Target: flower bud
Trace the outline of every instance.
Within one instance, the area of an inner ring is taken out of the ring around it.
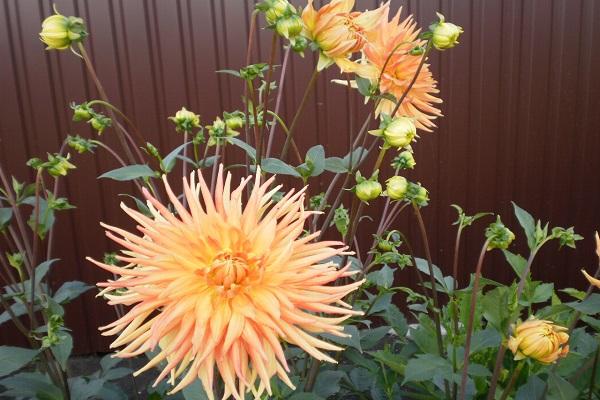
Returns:
[[[88,121],[92,118],[93,110],[85,103],[79,105],[72,103],[71,107],[73,110],[73,116],[72,120],[76,122],[83,121]]]
[[[383,137],[387,146],[401,148],[410,144],[416,135],[416,127],[412,119],[407,117],[401,117],[391,118],[387,116],[384,116],[378,130],[369,131],[369,133],[374,135]]]
[[[376,181],[372,180],[364,180],[356,185],[355,190],[356,196],[361,200],[367,202],[376,198],[380,195],[382,191],[382,187],[380,183]]]
[[[55,155],[49,154],[46,168],[49,174],[54,177],[62,176],[66,176],[68,171],[76,168],[73,164],[69,162],[70,156],[68,153],[66,157],[56,154]]]
[[[243,113],[238,111],[234,111],[236,112],[229,113],[225,112],[224,115],[225,123],[227,127],[228,130],[232,130],[235,131],[243,127],[245,122]]]
[[[280,19],[295,11],[293,7],[287,0],[267,0],[261,3],[261,8],[265,10],[265,17],[268,25],[275,25],[278,21]]]
[[[420,207],[426,206],[429,202],[429,198],[428,191],[419,183],[408,182],[408,185],[405,196],[406,200],[414,203]]]
[[[64,50],[70,47],[72,43],[82,41],[87,35],[83,19],[71,16],[67,17],[57,13],[46,18],[42,23],[42,29],[39,35],[42,42],[46,43],[48,49]]]
[[[158,150],[154,145],[149,142],[147,142],[146,145],[146,149],[148,153],[149,154],[157,159],[159,159],[160,161],[161,157],[160,154]]]
[[[538,361],[544,364],[554,363],[559,358],[565,357],[569,352],[567,328],[556,325],[552,321],[539,320],[533,317],[519,324],[513,330],[513,336],[510,337],[507,343],[509,349],[513,352],[515,360],[520,360],[526,358],[530,358]]]
[[[403,151],[397,156],[393,159],[392,165],[394,168],[403,169],[413,169],[416,164],[414,157],[410,150]]]
[[[302,57],[304,50],[308,47],[309,43],[309,40],[305,37],[300,35],[295,37],[290,40],[291,44],[291,47],[294,52],[299,53]]]
[[[437,12],[439,18],[439,22],[433,24],[430,28],[432,32],[432,43],[435,48],[439,50],[443,50],[451,48],[458,44],[458,39],[460,35],[463,31],[462,27],[456,25],[451,23],[445,22],[445,19],[443,15]]]
[[[93,129],[97,131],[98,135],[101,135],[106,128],[111,126],[113,121],[109,118],[101,114],[95,114],[88,122],[92,127]]]
[[[80,154],[88,152],[92,152],[96,145],[89,140],[85,139],[78,135],[74,136],[67,136],[67,143],[69,146]]]
[[[401,176],[396,176],[389,178],[386,182],[386,193],[389,198],[393,200],[400,200],[404,198],[406,194],[408,186],[408,182],[407,179]]]
[[[488,248],[486,249],[490,250],[495,248],[500,249],[507,249],[508,247],[515,238],[514,233],[507,228],[502,222],[499,215],[496,221],[487,227],[485,232],[485,236],[489,241]]]
[[[382,239],[378,241],[377,246],[378,250],[384,252],[389,252],[393,250],[394,248],[393,244],[388,240]]]
[[[276,32],[287,39],[293,38],[299,35],[302,31],[304,27],[302,19],[297,15],[292,15],[286,18],[281,18],[277,21],[276,26]]]
[[[187,110],[184,106],[173,116],[169,117],[170,120],[174,122],[176,126],[176,130],[179,132],[190,132],[194,129],[200,127],[200,116],[191,111]]]

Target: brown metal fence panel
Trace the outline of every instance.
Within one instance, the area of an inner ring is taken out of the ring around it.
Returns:
[[[592,235],[600,226],[600,75],[596,72],[600,61],[600,2],[593,0],[391,0],[393,10],[403,6],[403,15],[414,14],[422,26],[429,25],[438,10],[466,29],[457,48],[431,57],[432,69],[439,80],[445,116],[434,133],[423,133],[416,147],[417,170],[409,178],[422,182],[430,191],[432,204],[424,211],[436,262],[447,272],[454,245],[454,212],[449,206],[455,202],[469,211],[498,211],[517,234],[521,233],[512,216],[511,199],[541,218],[562,226],[575,226],[586,238],[577,251],[546,249],[532,271],[565,287],[584,285],[578,268],[595,265]],[[57,7],[63,14],[83,16],[92,35],[86,40],[100,76],[112,101],[129,114],[148,140],[167,152],[182,141],[166,118],[184,105],[200,114],[206,123],[222,112],[241,108],[241,82],[213,71],[243,66],[253,1],[236,0],[56,0]],[[29,158],[58,150],[61,140],[68,134],[92,135],[82,124],[72,124],[67,104],[97,97],[79,59],[68,52],[46,52],[37,37],[41,20],[51,13],[51,1],[5,0],[0,5],[0,93],[4,96],[0,109],[0,155],[2,164],[18,178],[33,180],[32,171],[24,165]],[[118,166],[105,152],[97,150],[95,155],[73,155],[78,167],[60,189],[78,209],[59,216],[55,256],[62,259],[51,274],[51,283],[75,279],[93,283],[105,278],[104,273],[83,260],[86,255],[97,257],[112,249],[98,223],[129,224],[118,206],[123,193],[133,193],[132,185],[95,179],[99,174]],[[329,81],[339,74],[332,67],[321,77],[302,119],[297,141],[303,151],[316,142],[324,144],[328,156],[346,154],[348,129],[358,126],[366,114],[359,98]],[[114,319],[114,312],[90,293],[69,306],[67,324],[74,330],[77,353],[107,351],[109,340],[98,335],[96,327]],[[293,57],[284,89],[283,114],[292,117],[316,61],[310,53],[305,59]],[[461,283],[466,283],[483,240],[481,223],[468,232],[461,254]],[[489,278],[506,281],[513,277],[496,253],[484,267]],[[253,62],[266,61],[270,46],[270,33],[260,30],[252,56]],[[406,214],[397,225],[421,248],[412,216]],[[14,332],[5,324],[0,331],[1,343],[17,343]],[[402,274],[403,284],[414,285],[414,277],[409,270]],[[117,142],[109,128],[102,139],[112,146]],[[357,0],[358,8],[375,7],[376,1]],[[367,222],[359,241],[369,241]],[[328,179],[322,179],[321,188],[326,188]]]

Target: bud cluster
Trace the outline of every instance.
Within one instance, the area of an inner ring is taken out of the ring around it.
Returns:
[[[38,158],[33,158],[28,161],[27,165],[37,170],[42,169],[47,171],[51,176],[55,177],[62,176],[66,176],[68,171],[76,168],[73,164],[69,162],[70,156],[69,154],[65,157],[57,153],[53,154],[48,153],[48,160],[45,162]]]
[[[78,122],[84,121],[90,124],[93,129],[97,131],[98,135],[102,134],[104,130],[112,125],[112,120],[108,117],[101,113],[95,111],[88,103],[85,102],[81,104],[72,103],[71,107],[73,110],[73,121]]]
[[[75,150],[80,154],[88,152],[93,152],[93,150],[96,146],[93,141],[84,138],[78,135],[74,136],[69,135],[67,138],[67,142],[68,146]]]
[[[265,0],[257,5],[257,9],[264,12],[266,21],[269,28],[273,29],[281,36],[289,40],[292,48],[296,52],[301,53],[305,50],[308,44],[308,40],[302,34],[304,27],[303,21],[298,11],[294,6],[290,4],[288,0]]]
[[[219,116],[216,118],[211,125],[207,125],[206,129],[208,133],[208,145],[213,146],[217,144],[221,145],[228,141],[228,139],[239,135],[240,133],[237,129],[243,127],[245,119],[243,113],[239,111],[231,113],[224,112],[222,120]]]

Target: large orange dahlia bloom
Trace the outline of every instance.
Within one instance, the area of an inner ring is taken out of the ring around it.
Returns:
[[[400,9],[395,17],[388,21],[387,12],[385,18],[381,18],[379,23],[373,30],[368,33],[369,39],[363,49],[364,58],[370,66],[375,67],[370,69],[364,68],[356,70],[358,74],[376,81],[381,75],[380,86],[380,92],[392,94],[398,101],[406,90],[415,75],[421,60],[421,56],[411,55],[409,51],[417,45],[423,45],[425,42],[418,39],[419,30],[411,15],[400,23]],[[396,115],[414,117],[417,128],[429,131],[436,125],[431,121],[441,115],[441,111],[432,104],[443,102],[435,94],[439,93],[436,81],[433,77],[428,64],[424,64],[413,86],[406,96]],[[376,111],[377,115],[383,112],[389,115],[393,112],[396,104],[392,100],[383,99],[379,104]]]
[[[223,398],[243,399],[246,392],[252,392],[256,399],[265,391],[271,393],[269,381],[275,374],[293,388],[286,372],[288,368],[280,340],[296,345],[317,359],[334,362],[324,351],[341,349],[310,334],[324,332],[339,336],[346,336],[340,323],[351,315],[360,313],[351,309],[341,298],[361,286],[360,281],[344,286],[326,286],[338,278],[352,275],[349,266],[338,270],[336,263],[325,261],[346,251],[342,243],[333,241],[314,242],[318,234],[304,234],[304,222],[314,213],[304,210],[304,190],[288,193],[275,203],[272,197],[282,186],[271,188],[274,177],[261,184],[260,171],[256,174],[250,196],[243,202],[244,190],[253,177],[244,178],[238,187],[232,190],[230,173],[224,180],[221,166],[213,198],[200,172],[192,173],[190,182],[182,180],[188,207],[183,206],[164,179],[166,191],[173,207],[173,211],[146,192],[147,203],[152,215],[148,217],[122,204],[123,210],[138,223],[139,235],[106,224],[107,236],[123,247],[118,259],[127,265],[115,266],[92,260],[95,264],[120,277],[98,284],[111,305],[120,304],[133,307],[121,318],[102,328],[104,335],[120,334],[111,347],[124,347],[115,354],[119,357],[132,357],[156,348],[160,351],[138,374],[166,360],[166,364],[156,382],[169,375],[174,393],[199,378],[212,400],[215,366],[225,386]],[[342,315],[337,317],[325,317],[318,313]]]

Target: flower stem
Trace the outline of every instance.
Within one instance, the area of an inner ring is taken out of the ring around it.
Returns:
[[[468,375],[468,369],[472,335],[474,326],[474,319],[476,307],[477,297],[479,289],[479,285],[483,263],[490,241],[488,238],[484,243],[481,249],[477,265],[471,294],[469,314],[466,330],[466,336],[462,369],[461,382],[459,396],[460,400],[464,400],[466,395],[466,387]]]
[[[275,126],[275,119],[279,112],[284,91],[283,90],[288,62],[291,49],[292,48],[288,47],[285,52],[284,58],[281,70],[281,73],[278,86],[278,92],[276,100],[274,112],[271,127],[269,133],[266,153],[266,157],[269,157],[271,153],[274,138]],[[287,133],[289,136],[289,129]]]
[[[311,92],[316,83],[319,71],[315,68],[312,75],[306,88],[302,99],[294,116],[290,125],[289,132],[279,157],[279,159],[283,160],[286,158],[293,135],[301,114],[307,102]]]
[[[500,400],[506,400],[512,391],[515,384],[518,378],[525,363],[521,361],[513,371],[512,373],[508,384],[504,390],[500,398]]]

